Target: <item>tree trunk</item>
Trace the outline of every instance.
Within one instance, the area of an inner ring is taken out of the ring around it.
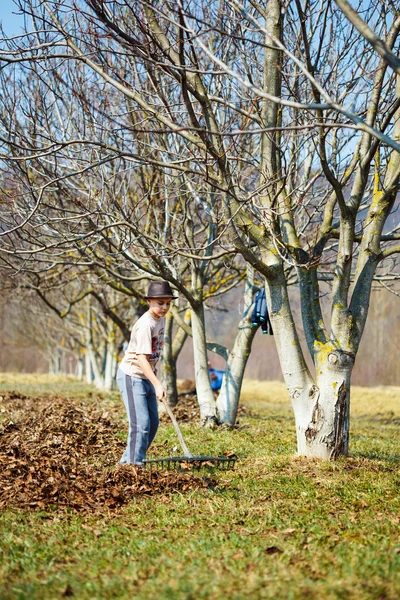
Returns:
[[[348,455],[349,439],[350,385],[351,374],[354,362],[353,356],[339,349],[334,348],[331,344],[326,344],[324,350],[316,355],[316,384],[293,401],[295,415],[298,447],[298,453],[301,455],[326,459],[331,459]]]
[[[298,449],[298,455],[317,457],[329,460],[348,453],[349,433],[350,381],[354,360],[354,354],[341,349],[331,340],[325,343],[314,342],[314,357],[316,373],[316,383],[312,378],[305,363],[291,312],[285,284],[280,285],[274,284],[266,287],[271,309],[270,316],[274,330],[274,334],[283,374],[291,399],[295,417]]]
[[[253,299],[254,289],[254,273],[252,268],[248,265],[244,294],[244,307],[241,321],[238,326],[238,330],[232,350],[229,352],[222,384],[217,400],[217,414],[219,423],[235,424],[236,420],[244,373],[250,352],[253,340],[258,327],[252,326],[252,318],[254,307]]]
[[[176,357],[174,361],[172,346],[173,317],[171,313],[166,314],[166,321],[163,351],[163,384],[166,391],[169,404],[173,407],[177,405],[178,399],[177,380]]]
[[[187,332],[179,326],[172,340],[172,336],[174,317],[172,313],[168,313],[166,317],[166,331],[164,340],[163,361],[164,366],[163,377],[163,381],[171,407],[176,405],[178,401],[177,378],[177,361],[181,351],[188,336]],[[191,311],[188,309],[183,321],[189,326],[191,319]]]
[[[88,349],[86,346],[85,359],[85,366],[86,382],[87,384],[91,384],[93,379],[92,374],[92,368]]]
[[[84,362],[82,357],[79,357],[76,364],[76,377],[77,377],[79,381],[83,381],[84,375]]]
[[[93,382],[97,389],[104,389],[104,380],[101,374],[100,368],[99,368],[95,354],[91,342],[87,347],[87,352],[89,357],[89,361],[91,366],[91,370],[94,378]]]
[[[54,350],[51,354],[50,356],[49,365],[49,370],[50,374],[60,375],[61,373],[61,354],[58,350]]]
[[[200,416],[202,425],[206,427],[214,427],[217,425],[216,410],[216,403],[210,382],[208,370],[208,363],[203,305],[202,304],[192,309],[192,322],[193,344],[195,373],[196,389],[197,398],[200,410]]]
[[[250,354],[252,342],[256,333],[257,328],[251,326],[251,314],[249,310],[250,316],[243,318],[239,325],[239,329],[232,349],[229,353],[224,376],[220,392],[217,399],[217,416],[220,423],[235,425],[245,368]]]
[[[270,317],[274,333],[274,337],[284,380],[287,386],[291,399],[302,395],[304,391],[308,391],[314,384],[313,380],[304,359],[292,313],[287,292],[287,287],[282,268],[281,276],[280,274],[273,283],[266,283],[266,294]]]
[[[105,352],[106,352],[105,362],[104,377],[104,390],[112,390],[113,381],[115,377],[115,349],[113,341],[110,339],[107,343]]]

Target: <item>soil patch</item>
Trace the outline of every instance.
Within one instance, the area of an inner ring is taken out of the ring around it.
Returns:
[[[119,440],[117,434],[122,428],[110,412],[101,412],[93,402],[74,401],[60,396],[45,396],[33,398],[12,391],[0,397],[0,508],[11,507],[40,509],[52,506],[59,509],[72,509],[80,511],[101,511],[121,507],[137,496],[181,492],[208,487],[216,482],[188,473],[164,472],[151,472],[132,465],[116,465],[125,446],[125,442]]]

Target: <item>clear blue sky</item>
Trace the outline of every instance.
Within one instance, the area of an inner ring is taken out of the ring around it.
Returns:
[[[21,28],[22,29],[24,22],[22,15],[12,14],[18,12],[18,8],[13,2],[12,0],[0,0],[0,21],[2,24],[6,34],[10,37],[14,35],[22,34]]]

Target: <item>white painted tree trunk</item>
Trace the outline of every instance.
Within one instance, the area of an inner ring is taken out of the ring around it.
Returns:
[[[104,390],[111,390],[115,376],[116,364],[116,357],[115,359],[116,351],[112,340],[109,340],[106,346],[105,352],[106,352],[105,362],[104,379]]]
[[[250,354],[252,342],[258,327],[252,327],[251,320],[253,305],[252,305],[239,323],[238,330],[232,350],[229,352],[222,384],[220,392],[217,399],[217,415],[219,423],[235,424],[245,368]]]
[[[291,399],[295,417],[298,449],[298,455],[328,459],[335,458],[348,453],[350,390],[350,381],[354,360],[353,354],[340,348],[331,340],[324,344],[315,342],[315,360],[316,378],[315,383],[305,363],[293,320],[287,295],[286,284],[273,286],[267,285],[267,299],[271,308],[270,315],[283,374]]]
[[[295,416],[298,448],[299,455],[314,457],[330,460],[348,454],[349,440],[350,383],[351,374],[354,361],[352,357],[340,350],[334,349],[323,356],[319,356],[316,361],[317,371],[316,384],[310,387],[297,397],[292,398]]]
[[[304,358],[297,333],[288,297],[286,284],[282,273],[282,278],[273,285],[266,285],[266,297],[276,345],[283,376],[291,398],[292,399],[301,395],[307,390],[314,385],[313,380],[306,364]]]
[[[195,376],[197,398],[200,410],[200,416],[202,425],[206,427],[214,427],[217,425],[216,410],[216,401],[211,387],[208,370],[208,363],[204,317],[203,307],[201,306],[192,309],[192,326]]]
[[[94,385],[99,389],[104,389],[104,380],[101,374],[101,371],[98,364],[95,353],[91,344],[89,344],[87,348],[87,352],[89,356],[89,359],[94,379],[93,380]]]

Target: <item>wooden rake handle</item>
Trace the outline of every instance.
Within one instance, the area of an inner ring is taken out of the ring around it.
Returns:
[[[184,453],[185,457],[190,458],[193,456],[190,452],[186,444],[180,429],[178,423],[166,397],[161,401],[164,403],[165,407],[174,427],[175,431],[177,435],[182,449]]]

